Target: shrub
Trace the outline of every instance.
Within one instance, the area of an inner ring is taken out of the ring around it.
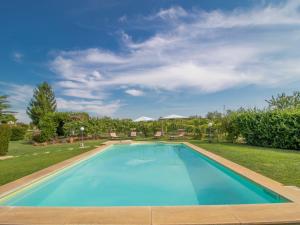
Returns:
[[[24,136],[24,140],[29,142],[33,140],[33,136],[34,132],[32,130],[28,130],[25,134]]]
[[[237,116],[240,114],[238,113],[233,112],[231,113],[225,117],[224,118],[222,122],[222,127],[224,134],[225,132],[226,138],[227,140],[231,142],[236,142],[240,136],[241,134],[240,128],[237,122]]]
[[[11,134],[11,130],[9,126],[7,125],[0,125],[0,156],[6,155],[8,151],[9,143]]]
[[[236,113],[231,118],[229,128],[228,130],[229,136],[236,138],[240,135],[244,137],[246,142],[251,145],[280,148],[287,149],[293,149],[300,150],[300,109],[289,109],[287,110],[255,111],[255,110]]]
[[[49,113],[45,115],[45,116],[41,118],[39,122],[38,127],[40,129],[40,133],[34,135],[33,139],[38,142],[45,142],[50,140],[56,136],[56,132],[57,126],[56,122],[54,119],[54,115],[53,113]]]
[[[23,140],[26,132],[26,128],[19,126],[13,126],[11,129],[11,136],[10,140],[13,141]]]

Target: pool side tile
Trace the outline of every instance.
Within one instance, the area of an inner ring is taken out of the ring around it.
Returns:
[[[51,224],[55,225],[62,224],[96,224],[103,225],[101,224],[117,225],[121,224],[128,225],[151,225],[151,207],[84,207],[80,208],[72,207],[68,208],[62,207],[54,208],[56,207],[2,207],[0,210],[0,224]]]
[[[277,204],[255,205],[245,205],[229,206],[232,213],[242,224],[300,224],[300,205],[295,203],[285,203],[281,204]]]
[[[132,225],[151,225],[151,207],[101,207],[99,208],[78,208],[74,209],[71,217],[67,220],[68,224],[101,224],[99,225],[106,224],[115,225],[119,224]]]
[[[9,207],[5,206],[0,206],[0,219],[2,215],[10,209]]]
[[[231,212],[228,206],[184,206],[180,207],[152,207],[152,225],[190,225],[219,224],[240,224],[240,222]]]
[[[57,224],[55,225],[63,224],[67,224],[68,217],[69,217],[73,214],[73,210],[72,209],[66,210],[61,209],[63,208],[50,208],[28,207],[8,207],[8,209],[4,213],[0,214],[0,224],[29,224],[33,225],[44,224]]]

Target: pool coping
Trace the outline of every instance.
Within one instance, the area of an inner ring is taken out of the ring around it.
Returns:
[[[222,205],[200,206],[160,206],[114,207],[22,207],[0,206],[0,224],[111,224],[141,225],[144,224],[166,225],[209,224],[300,224],[300,190],[288,187],[280,183],[248,169],[222,157],[201,148],[188,142],[164,142],[167,143],[182,143],[247,178],[275,192],[292,201],[288,203],[264,204],[238,205]],[[139,143],[153,143],[153,141],[107,141],[101,146],[95,149],[81,154],[46,168],[7,184],[0,186],[0,197],[8,194],[35,182],[74,164],[84,159],[88,158],[114,144]]]

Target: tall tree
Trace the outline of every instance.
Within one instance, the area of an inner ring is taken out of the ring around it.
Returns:
[[[1,117],[2,115],[10,113],[9,111],[6,110],[11,106],[9,106],[7,98],[9,96],[4,95],[0,95],[0,113]]]
[[[33,124],[38,125],[40,119],[48,113],[51,112],[55,112],[56,110],[56,101],[54,93],[51,86],[46,82],[44,82],[37,86],[37,87],[34,91],[33,97],[30,102],[28,107],[27,108],[27,112],[28,116],[32,119]]]
[[[295,92],[291,95],[286,95],[285,93],[279,94],[278,93],[277,97],[271,96],[273,97],[269,100],[267,100],[265,101],[269,104],[269,108],[272,109],[276,109],[281,110],[291,108],[295,108],[300,107],[300,92],[298,91],[296,92]]]
[[[7,99],[9,97],[5,95],[0,95],[0,123],[9,123],[7,122],[11,121],[15,122],[16,120],[15,116],[12,114],[15,113],[15,112],[7,110],[8,108],[9,110],[10,106]]]

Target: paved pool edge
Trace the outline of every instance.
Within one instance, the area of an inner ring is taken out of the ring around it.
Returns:
[[[4,206],[0,207],[0,224],[128,224],[166,224],[164,225],[202,224],[300,224],[300,190],[289,188],[273,180],[239,165],[192,144],[187,142],[175,142],[182,143],[236,172],[241,175],[275,192],[292,201],[291,203],[262,204],[242,205],[201,206],[189,206],[125,207],[22,207],[14,207]],[[108,141],[102,146],[41,170],[0,187],[0,196],[4,196],[18,189],[31,184],[41,179],[62,169],[72,165],[99,152],[113,144],[120,143],[120,141]],[[148,142],[139,142],[121,141],[121,143],[150,143]]]

